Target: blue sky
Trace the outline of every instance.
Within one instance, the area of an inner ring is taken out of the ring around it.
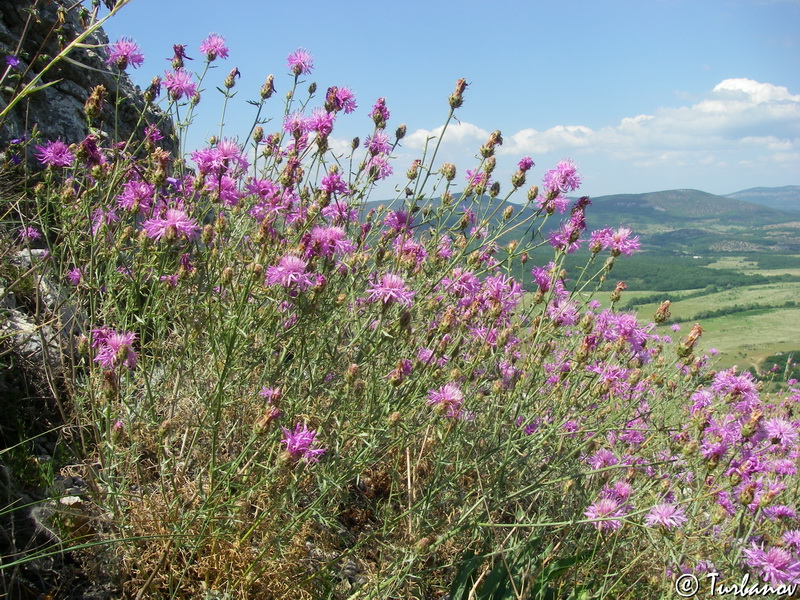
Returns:
[[[459,116],[460,124],[446,132],[440,159],[454,162],[462,174],[477,163],[474,156],[491,131],[499,128],[504,138],[495,175],[507,191],[510,174],[520,157],[530,155],[537,164],[528,181],[533,182],[563,157],[575,159],[585,180],[581,192],[593,196],[691,187],[723,195],[751,187],[800,184],[800,0],[652,0],[473,1],[323,2],[316,0],[295,3],[260,0],[133,0],[105,27],[111,41],[130,35],[146,55],[144,66],[130,72],[135,82],[145,87],[153,76],[165,74],[174,43],[186,44],[193,69],[203,68],[198,44],[212,31],[225,36],[231,53],[207,79],[189,145],[198,146],[219,129],[220,103],[215,89],[234,66],[242,75],[235,88],[238,94],[226,117],[225,135],[245,137],[255,112],[244,100],[255,99],[267,74],[275,73],[277,91],[285,93],[291,85],[285,57],[299,46],[313,54],[315,69],[306,79],[317,83],[321,91],[308,107],[323,103],[321,95],[331,85],[347,85],[355,92],[360,109],[338,118],[333,135],[342,147],[356,134],[364,139],[371,131],[370,108],[378,97],[385,97],[392,115],[387,130],[406,123],[409,133],[393,164],[396,175],[375,197],[389,197],[428,136],[436,134],[448,111],[447,98],[459,76],[470,82]],[[267,132],[278,129],[283,108],[281,94],[270,99]]]

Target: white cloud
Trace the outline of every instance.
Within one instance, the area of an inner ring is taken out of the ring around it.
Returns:
[[[443,143],[449,146],[460,146],[469,145],[473,146],[476,153],[480,145],[485,143],[489,137],[490,133],[473,124],[464,122],[455,122],[448,125],[444,138]],[[422,150],[429,139],[437,140],[441,135],[444,129],[443,125],[432,130],[418,129],[406,136],[403,141],[403,145],[407,148],[417,150]],[[435,144],[435,140],[431,142]]]
[[[500,153],[517,155],[572,151],[579,148],[608,154],[618,159],[626,158],[660,162],[674,158],[681,153],[693,154],[702,150],[706,156],[712,151],[745,148],[774,152],[800,149],[800,95],[792,95],[786,87],[739,78],[723,80],[709,92],[706,98],[692,105],[675,108],[661,108],[651,115],[644,114],[622,118],[618,124],[594,130],[580,125],[557,126],[541,132],[531,129],[524,129],[508,137]]]

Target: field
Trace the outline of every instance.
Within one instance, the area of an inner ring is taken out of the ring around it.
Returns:
[[[743,286],[707,293],[703,288],[660,292],[640,290],[624,292],[621,304],[635,304],[634,309],[642,320],[651,319],[659,303],[655,301],[639,304],[635,302],[637,298],[650,299],[659,296],[672,302],[670,308],[672,319],[659,328],[665,333],[670,333],[670,325],[677,322],[682,328],[680,335],[698,321],[705,332],[699,346],[704,349],[717,348],[720,368],[738,365],[743,369],[760,366],[768,356],[800,350],[800,306],[790,306],[800,300],[800,283],[792,281]],[[763,269],[754,261],[742,256],[722,257],[709,264],[708,268],[735,270],[745,275],[761,275],[766,277],[800,274],[800,269],[775,268]]]

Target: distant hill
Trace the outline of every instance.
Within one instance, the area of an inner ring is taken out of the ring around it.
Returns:
[[[677,251],[695,254],[723,252],[800,252],[800,215],[796,212],[773,208],[736,198],[715,195],[696,190],[669,190],[659,192],[593,197],[587,220],[590,227],[613,227],[624,224],[638,233],[645,248]]]
[[[800,186],[786,186],[772,188],[758,187],[745,190],[726,195],[725,197],[731,198],[782,210],[796,212],[800,212]]]
[[[752,189],[727,196],[720,196],[694,189],[680,189],[638,194],[622,194],[593,197],[586,213],[588,231],[608,227],[627,226],[640,238],[644,250],[693,255],[737,253],[763,253],[800,254],[800,211],[782,210],[732,196],[752,194]],[[793,190],[797,193],[800,204],[800,186],[790,186],[786,188],[757,188],[759,198],[789,198]],[[491,200],[485,196],[479,201],[473,199],[466,201],[476,213],[484,215],[494,214],[495,225],[501,217],[502,211],[494,211]],[[553,215],[547,223],[546,230],[558,228],[562,219],[570,217],[568,212],[563,215]],[[523,217],[532,214],[532,206],[516,206],[514,213]],[[519,230],[498,240],[502,245],[508,242],[516,235],[521,235]],[[434,206],[438,204],[438,199],[426,199],[422,205]],[[456,198],[456,206],[462,206],[461,198]],[[449,226],[455,226],[455,216]]]

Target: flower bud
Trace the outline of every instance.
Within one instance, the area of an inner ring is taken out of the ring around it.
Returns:
[[[456,166],[451,163],[444,163],[440,169],[440,171],[447,181],[452,182],[456,175]]]
[[[224,81],[224,85],[227,89],[232,89],[235,85],[235,78],[242,76],[238,68],[234,67],[230,72]]]
[[[102,85],[94,86],[84,105],[84,112],[88,120],[93,120],[98,118],[105,104],[106,92],[107,94],[106,88]]]
[[[538,195],[539,189],[537,185],[533,185],[529,190],[527,196],[528,202],[532,202],[536,199]]]
[[[309,95],[314,95],[317,89],[317,85],[316,82],[312,82],[309,86],[308,91]]]
[[[396,138],[398,141],[404,138],[406,134],[407,130],[406,124],[402,124],[397,127],[395,134]]]
[[[449,96],[449,103],[450,107],[454,109],[462,106],[463,102],[463,93],[465,89],[468,85],[464,78],[460,78],[456,83],[455,91]]]
[[[270,74],[267,78],[265,82],[262,86],[260,90],[260,97],[264,100],[268,99],[272,96],[275,91],[274,82],[274,75]]]
[[[670,301],[665,301],[661,303],[654,316],[655,323],[660,324],[666,321],[670,316],[670,312],[669,307],[671,303]]]

